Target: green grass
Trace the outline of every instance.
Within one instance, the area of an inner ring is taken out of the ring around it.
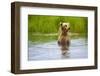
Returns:
[[[54,37],[48,36],[50,37],[44,36],[39,35],[41,36],[35,36],[37,34],[48,34],[53,33],[51,34],[56,33],[57,33],[60,25],[58,24],[61,22],[69,22],[70,24],[70,32],[73,33],[79,33],[81,35],[87,35],[88,27],[88,18],[86,17],[81,17],[67,16],[53,16],[39,15],[28,15],[28,39],[32,41],[36,41],[36,40],[40,41],[44,40],[44,42],[47,40],[51,40],[56,38],[58,37]],[[35,32],[35,35],[34,34]]]
[[[30,37],[28,37],[30,41],[37,43],[41,43],[48,42],[52,41],[57,40],[57,35],[51,36],[47,36],[40,34],[42,35],[33,35],[35,34],[31,35],[32,34],[28,35]]]

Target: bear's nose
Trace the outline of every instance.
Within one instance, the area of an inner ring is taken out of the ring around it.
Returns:
[[[67,27],[64,28],[67,30]]]
[[[64,32],[67,32],[67,28],[64,28]]]

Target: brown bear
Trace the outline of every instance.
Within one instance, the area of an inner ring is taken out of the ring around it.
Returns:
[[[69,23],[64,23],[66,22],[61,23],[60,21],[60,25],[58,33],[58,45],[61,46],[62,54],[66,54],[67,52],[67,50],[69,50],[70,41],[69,32],[70,28]]]

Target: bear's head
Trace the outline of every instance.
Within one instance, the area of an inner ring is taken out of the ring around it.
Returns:
[[[64,23],[60,23],[61,30],[63,35],[66,35],[69,30],[70,30],[70,26],[69,23],[68,23],[62,22]]]

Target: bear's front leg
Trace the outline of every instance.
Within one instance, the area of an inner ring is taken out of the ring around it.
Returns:
[[[67,48],[69,51],[70,41],[70,40],[67,40]]]

